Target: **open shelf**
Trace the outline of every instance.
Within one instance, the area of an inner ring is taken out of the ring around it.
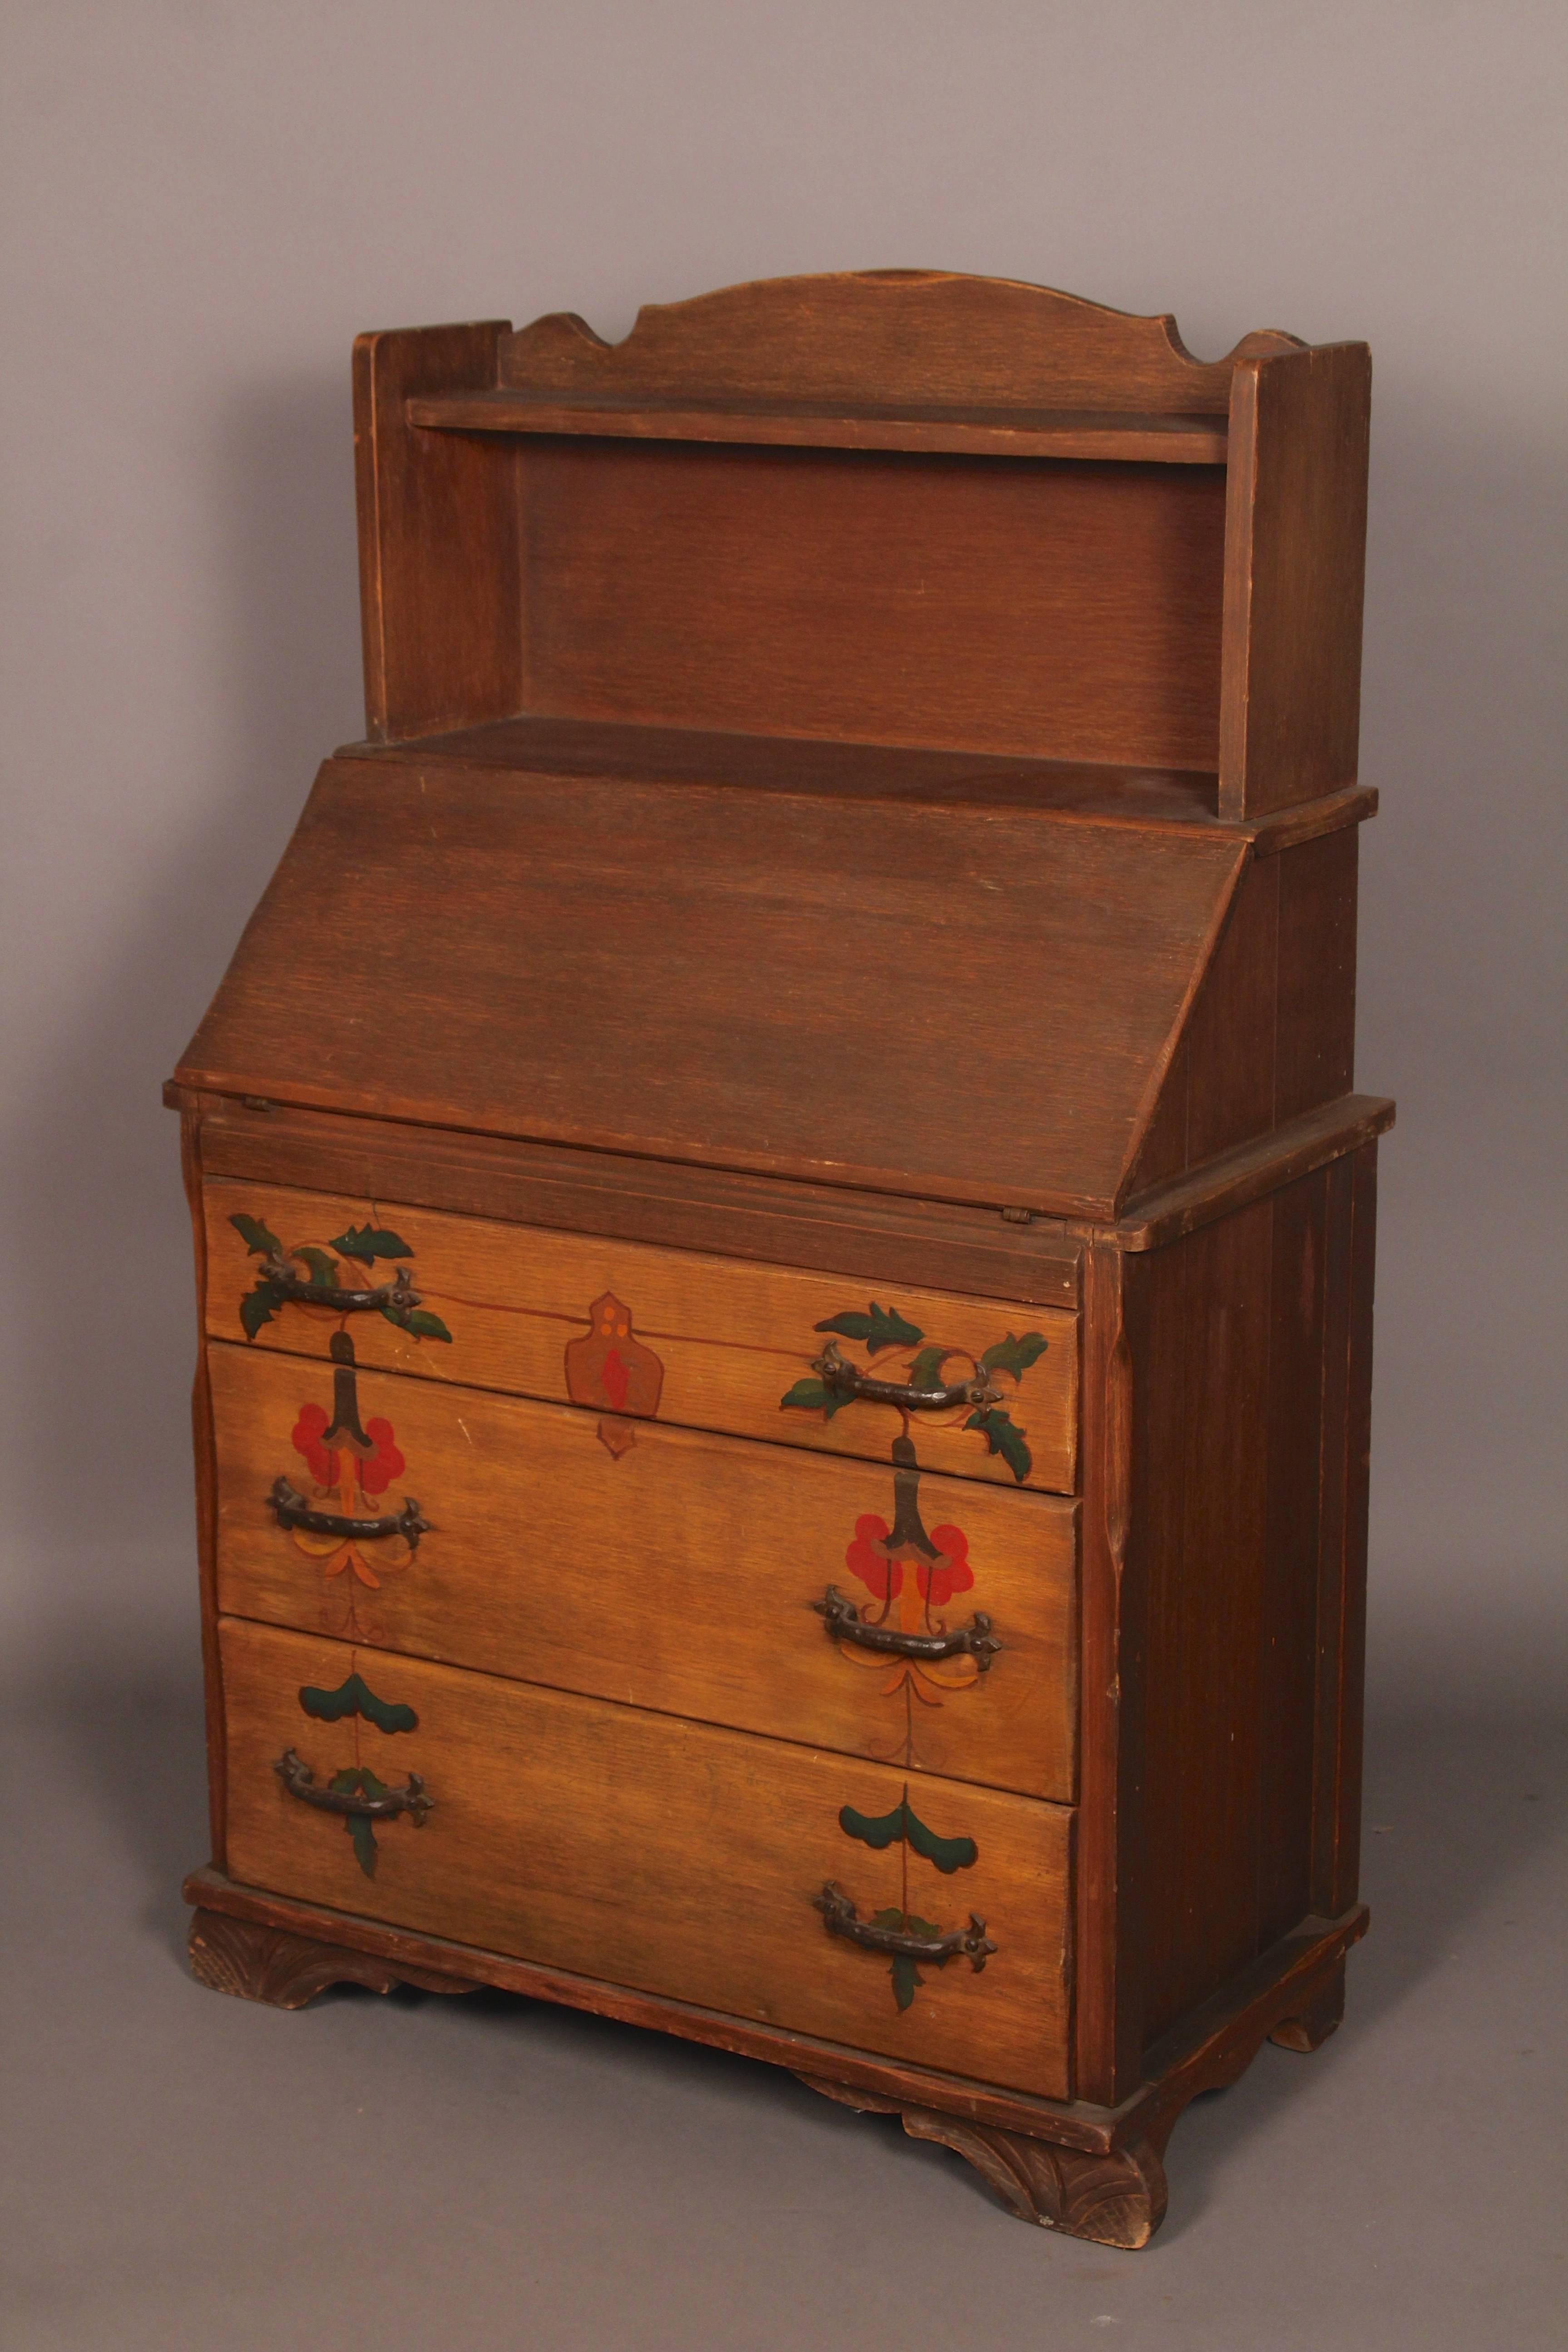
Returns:
[[[548,713],[522,714],[472,728],[386,743],[359,741],[341,746],[339,756],[426,765],[467,766],[562,781],[720,787],[763,793],[1033,812],[1078,821],[1226,833],[1281,847],[1365,820],[1378,805],[1374,789],[1352,787],[1238,824],[1217,815],[1217,779],[1212,772],[976,754],[961,751],[615,722]]]
[[[873,451],[1219,466],[1226,461],[1227,425],[1220,415],[902,405],[896,410],[867,406],[731,400],[709,405],[676,401],[569,398],[504,388],[414,395],[405,402],[406,422],[417,427],[449,431],[784,446]]]

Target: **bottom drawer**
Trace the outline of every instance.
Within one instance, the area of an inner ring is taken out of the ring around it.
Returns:
[[[1068,1922],[1071,1813],[1060,1807],[901,1769],[234,1619],[221,1622],[227,1740],[228,1871],[264,1889],[1058,2099],[1068,2095]],[[885,1948],[889,1935],[928,1944],[969,1934],[975,1914],[994,1951],[929,1957]],[[388,1805],[414,1775],[426,1814],[329,1811],[317,1800]],[[852,1921],[882,1940],[869,1947],[829,1927]],[[291,1750],[289,1781],[273,1768]]]

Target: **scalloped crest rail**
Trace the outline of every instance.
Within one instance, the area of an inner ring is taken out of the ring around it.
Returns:
[[[1306,348],[1296,338],[1271,330],[1247,335],[1226,359],[1205,364],[1185,350],[1172,316],[1138,317],[1044,287],[949,273],[889,270],[787,278],[738,285],[679,303],[644,306],[624,341],[606,343],[575,313],[551,313],[500,342],[500,383],[519,389],[635,401],[742,400],[1005,408],[1226,415],[1236,362]]]

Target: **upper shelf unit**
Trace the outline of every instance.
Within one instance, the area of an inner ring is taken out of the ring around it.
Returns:
[[[763,281],[641,311],[630,334],[609,344],[573,314],[362,336],[354,358],[368,734],[374,742],[405,741],[519,717],[892,747],[1216,777],[1219,820],[1244,822],[1355,786],[1370,364],[1363,344],[1310,347],[1275,330],[1247,336],[1223,361],[1195,361],[1168,317],[1133,317],[1048,289],[941,273],[889,271]]]

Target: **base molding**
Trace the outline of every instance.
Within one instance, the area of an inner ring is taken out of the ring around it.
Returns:
[[[1291,2051],[1312,2052],[1334,2031],[1343,2014],[1345,1953],[1366,1930],[1368,1912],[1359,1905],[1337,1920],[1308,1919],[1185,2018],[1145,2053],[1142,2085],[1117,2108],[1046,2099],[919,2068],[680,2001],[587,1979],[240,1885],[208,1868],[187,1878],[185,1897],[196,1906],[188,1938],[192,1973],[211,1989],[292,2011],[333,1984],[347,1981],[384,1994],[401,1984],[454,1995],[490,1986],[660,2030],[784,2066],[819,2094],[857,2110],[897,2116],[909,2136],[947,2147],[974,2168],[1010,2212],[1045,2227],[1121,2250],[1147,2245],[1167,2210],[1163,2153],[1174,2124],[1192,2097],[1236,2081],[1268,2039]]]

